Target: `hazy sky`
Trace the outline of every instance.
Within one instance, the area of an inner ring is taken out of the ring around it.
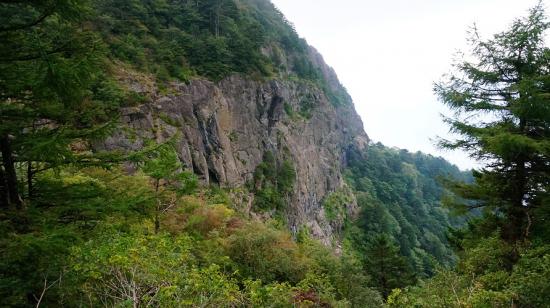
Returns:
[[[353,97],[356,107],[363,120],[366,131],[373,140],[413,151],[421,151],[444,157],[463,168],[473,167],[477,164],[462,153],[440,151],[436,149],[431,140],[438,136],[447,136],[448,128],[442,123],[440,113],[447,113],[432,92],[433,82],[440,80],[442,75],[450,71],[453,57],[458,50],[468,51],[467,31],[475,22],[484,38],[504,30],[517,17],[526,15],[528,10],[536,4],[536,0],[321,0],[271,0],[296,27],[297,32],[322,53],[327,63],[335,69],[341,81]],[[543,0],[547,8],[550,0]]]

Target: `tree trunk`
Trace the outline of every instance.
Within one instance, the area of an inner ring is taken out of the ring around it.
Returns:
[[[514,169],[515,169],[511,175],[511,186],[509,190],[511,194],[511,207],[507,212],[508,223],[504,232],[504,239],[511,244],[525,240],[525,230],[527,223],[527,219],[526,210],[528,210],[530,205],[525,199],[529,189],[528,186],[528,182],[527,161],[526,154],[521,153],[513,163]],[[520,117],[519,122],[519,130],[522,135],[526,135],[526,120]]]
[[[381,263],[380,272],[381,270],[381,284],[384,300],[386,300],[389,294],[388,286],[387,275],[386,271],[385,264],[384,256],[382,256]]]
[[[220,0],[218,0],[216,4],[215,10],[213,18],[214,18],[214,31],[215,37],[219,37],[220,33],[220,17],[221,5],[222,5]]]
[[[6,184],[9,198],[9,205],[15,205],[17,209],[22,207],[22,200],[18,190],[17,181],[17,175],[14,164],[13,154],[11,148],[9,137],[8,135],[3,135],[0,139],[0,149],[2,154],[2,158],[5,171]]]
[[[32,166],[32,162],[30,161],[28,161],[27,170],[27,181],[28,195],[28,199],[31,200],[32,200],[33,196],[33,178],[34,172]]]
[[[2,208],[7,207],[9,202],[8,197],[7,182],[6,184],[5,174],[4,170],[2,166],[0,166],[0,208]]]
[[[155,212],[154,226],[155,234],[158,234],[160,230],[160,220],[159,213],[158,211],[160,210],[157,210],[156,214]]]

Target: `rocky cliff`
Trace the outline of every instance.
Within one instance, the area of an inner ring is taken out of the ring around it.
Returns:
[[[363,149],[368,144],[368,138],[363,129],[363,125],[352,104],[336,105],[330,101],[319,87],[309,82],[284,78],[256,80],[240,75],[233,75],[215,83],[204,79],[195,79],[187,83],[171,83],[167,89],[159,90],[155,82],[129,71],[124,71],[119,78],[128,88],[149,99],[145,103],[122,109],[124,127],[107,140],[103,147],[107,149],[138,149],[143,147],[145,140],[155,139],[160,142],[176,136],[179,156],[187,168],[195,173],[206,183],[231,188],[241,187],[253,180],[253,174],[267,152],[271,152],[280,164],[283,160],[291,161],[297,174],[293,191],[286,200],[289,204],[284,211],[284,215],[291,230],[295,233],[304,227],[308,228],[312,235],[328,245],[333,243],[342,227],[342,219],[328,219],[323,206],[324,200],[331,194],[345,188],[342,171],[346,163],[346,153],[353,149]],[[330,87],[344,91],[332,69],[326,65],[318,53],[311,48],[312,61],[324,75]],[[355,198],[349,198],[344,206],[346,215],[353,215],[356,210]],[[252,213],[258,212],[252,207],[254,195],[250,194],[247,199],[245,210]]]

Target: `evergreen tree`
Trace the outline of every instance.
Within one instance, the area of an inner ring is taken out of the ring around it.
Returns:
[[[459,72],[447,81],[436,86],[436,91],[447,105],[457,112],[453,118],[447,119],[453,130],[463,137],[458,141],[442,141],[443,147],[465,149],[486,163],[486,167],[474,173],[475,182],[469,185],[449,183],[457,198],[448,201],[462,211],[483,207],[485,215],[469,220],[466,228],[449,232],[449,239],[457,249],[460,258],[454,270],[440,269],[434,277],[419,286],[393,292],[388,299],[389,307],[548,307],[548,272],[550,259],[548,218],[549,209],[550,105],[549,97],[550,83],[550,51],[544,44],[544,33],[549,27],[541,3],[532,10],[527,18],[516,20],[508,31],[496,35],[490,40],[481,40],[475,32],[472,40],[475,62],[464,62],[457,65]]]
[[[104,135],[106,125],[112,118],[108,115],[115,108],[119,95],[116,88],[103,74],[102,43],[86,24],[88,9],[87,1],[48,0],[44,1],[0,1],[0,17],[3,21],[0,30],[0,146],[2,157],[0,168],[0,184],[2,200],[18,207],[22,206],[21,176],[17,174],[21,167],[26,168],[27,197],[32,197],[34,176],[41,171],[81,161],[92,163],[94,159],[89,154],[88,140]]]
[[[509,29],[487,40],[481,39],[475,29],[471,39],[473,60],[456,63],[457,72],[435,86],[435,90],[442,102],[455,112],[454,116],[446,119],[453,132],[461,136],[457,141],[441,140],[441,147],[466,150],[474,158],[485,163],[485,167],[475,172],[475,184],[454,184],[450,186],[460,199],[454,205],[467,209],[484,207],[499,218],[493,229],[500,229],[502,238],[511,244],[528,238],[535,223],[541,223],[535,216],[535,211],[548,206],[550,194],[550,50],[545,46],[544,35],[549,25],[541,3],[532,10],[527,18],[516,20]]]
[[[385,299],[393,289],[402,287],[413,284],[415,279],[411,269],[408,265],[405,258],[399,254],[399,248],[393,243],[388,235],[384,234],[380,234],[373,239],[367,252],[367,260],[366,264],[368,273],[373,279],[375,283],[375,287],[380,291]]]

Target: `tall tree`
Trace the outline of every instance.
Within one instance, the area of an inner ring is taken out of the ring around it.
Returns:
[[[368,274],[372,277],[376,285],[375,286],[382,294],[385,299],[393,289],[402,287],[413,284],[415,280],[412,270],[407,263],[405,258],[399,254],[399,248],[394,244],[389,236],[385,234],[380,234],[373,239],[367,251],[367,260],[366,265]]]
[[[109,113],[117,102],[116,87],[107,81],[103,74],[102,44],[87,23],[88,3],[84,0],[47,0],[43,1],[0,1],[0,17],[3,22],[0,28],[0,147],[2,155],[1,167],[4,177],[1,195],[7,195],[10,204],[21,206],[22,194],[19,181],[24,177],[17,174],[17,164],[26,167],[27,196],[32,196],[33,190],[32,183],[35,172],[65,164],[74,163],[82,159],[77,154],[88,153],[87,141],[102,134],[110,118]],[[85,160],[91,162],[87,154]]]
[[[536,220],[533,216],[535,209],[549,206],[550,180],[550,51],[545,45],[545,31],[550,27],[541,2],[526,18],[516,20],[507,31],[495,35],[489,40],[481,39],[475,28],[471,38],[472,60],[464,60],[456,64],[457,71],[435,86],[435,90],[442,102],[455,112],[453,116],[445,119],[452,131],[461,136],[458,140],[441,140],[441,146],[450,149],[461,149],[470,153],[472,157],[485,163],[485,167],[475,172],[475,184],[452,184],[452,189],[461,198],[455,205],[467,209],[484,207],[501,222],[493,227],[500,229],[502,238],[511,244],[528,238]]]

